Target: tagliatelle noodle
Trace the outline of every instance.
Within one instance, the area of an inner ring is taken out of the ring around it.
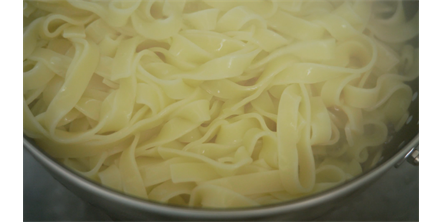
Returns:
[[[47,153],[78,173],[107,187],[134,196],[168,204],[212,208],[252,207],[286,201],[319,192],[343,183],[363,172],[371,155],[377,156],[391,129],[399,130],[406,122],[413,92],[406,83],[418,77],[418,50],[409,41],[418,36],[418,14],[406,19],[402,2],[346,1],[310,1],[260,0],[256,1],[182,0],[119,0],[105,1],[62,0],[56,1],[24,1],[23,62],[23,126],[25,135],[31,138]]]

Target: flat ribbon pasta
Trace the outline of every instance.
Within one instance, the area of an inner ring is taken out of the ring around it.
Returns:
[[[367,1],[308,1],[262,0],[252,1],[186,0],[129,0],[93,1],[78,0],[48,1],[24,1],[23,60],[23,132],[47,153],[79,174],[105,186],[123,193],[157,202],[191,207],[222,208],[252,207],[277,203],[321,192],[350,180],[375,164],[392,129],[398,130],[407,122],[413,91],[407,83],[418,78],[419,52],[412,40],[418,36],[418,12],[412,17],[405,16],[403,2],[391,3]]]

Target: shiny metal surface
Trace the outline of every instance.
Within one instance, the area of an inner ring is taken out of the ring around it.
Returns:
[[[416,166],[420,165],[419,164],[419,154],[418,150],[419,144],[415,145],[417,146],[411,148],[404,156],[403,158],[398,161],[395,165],[396,168],[400,167],[405,161],[407,161],[412,164]]]
[[[300,220],[312,219],[324,213],[335,206],[340,204],[347,197],[367,187],[395,164],[412,148],[418,144],[419,137],[417,134],[412,140],[393,156],[375,168],[364,174],[342,185],[328,191],[302,199],[276,205],[264,207],[233,210],[221,210],[193,209],[169,206],[139,199],[121,194],[108,189],[83,178],[56,162],[46,155],[38,148],[25,138],[23,142],[27,150],[59,181],[70,190],[93,205],[99,206],[107,212],[111,212],[120,219],[146,220],[146,217],[159,219],[170,218],[184,218],[192,220],[201,220],[212,219],[216,220],[239,219],[264,219],[262,220],[282,218],[288,214]]]
[[[340,205],[336,205],[328,213],[313,219],[317,221],[419,221],[419,179],[419,168],[407,163],[398,168],[391,168],[372,185],[362,192],[353,195]],[[56,180],[31,155],[27,150],[23,149],[23,221],[108,221],[117,220],[117,218],[111,217],[105,212],[98,207],[93,206],[84,200],[75,195]],[[297,219],[288,214],[286,219],[292,221]],[[149,221],[154,220],[146,215],[145,221]]]
[[[419,164],[419,154],[418,145],[416,149],[415,147],[415,149],[411,154],[407,160],[414,165],[418,166]]]

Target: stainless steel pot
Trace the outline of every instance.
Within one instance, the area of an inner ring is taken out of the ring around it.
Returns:
[[[106,188],[84,178],[57,162],[36,146],[32,140],[24,136],[23,143],[25,148],[60,182],[71,191],[90,203],[102,209],[115,219],[128,220],[147,220],[145,219],[156,220],[164,219],[171,220],[175,219],[186,220],[254,220],[283,219],[287,217],[303,220],[316,218],[336,206],[344,203],[347,198],[357,192],[361,192],[389,169],[400,164],[407,159],[413,164],[418,165],[419,122],[419,79],[409,83],[414,92],[412,104],[409,109],[411,116],[404,127],[394,135],[392,140],[385,144],[384,152],[380,161],[377,165],[363,174],[335,188],[308,197],[274,205],[254,208],[225,210],[196,209],[171,206],[157,203],[128,196]],[[407,2],[406,9],[407,14],[414,14],[418,6],[418,1]],[[414,44],[418,45],[418,39],[414,39]]]
[[[125,220],[132,219],[136,220],[157,219],[164,219],[185,218],[190,220],[205,219],[215,219],[219,220],[236,219],[275,219],[287,217],[303,220],[315,218],[329,210],[333,207],[345,204],[345,200],[357,192],[361,192],[385,172],[403,158],[409,150],[411,150],[418,141],[418,135],[413,140],[389,160],[381,164],[376,168],[364,175],[337,188],[303,199],[277,205],[246,210],[200,210],[180,208],[158,204],[126,196],[104,188],[79,176],[68,169],[58,164],[35,147],[26,140],[24,140],[24,145],[41,164],[58,180],[70,190],[90,203],[102,209],[114,218]]]
[[[361,192],[352,195],[347,198],[341,203],[334,205],[332,209],[322,215],[312,218],[315,221],[360,221],[364,220],[375,221],[415,221],[419,220],[419,180],[415,179],[420,175],[419,168],[407,163],[403,163],[400,167],[396,168],[392,167],[376,181]],[[92,205],[83,199],[74,194],[49,174],[47,170],[23,147],[23,221],[119,221],[119,219],[106,213],[101,209]],[[283,220],[296,221],[296,218],[292,218],[288,215]],[[151,217],[147,216],[144,221],[151,221]],[[153,217],[152,221],[159,220]]]

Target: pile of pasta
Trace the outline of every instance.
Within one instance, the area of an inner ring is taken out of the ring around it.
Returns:
[[[399,130],[409,118],[408,110],[414,93],[406,83],[418,77],[418,49],[409,43],[418,36],[418,13],[411,18],[405,16],[402,2],[344,1],[315,1],[259,0],[253,1],[185,0],[91,0],[41,1],[24,1],[23,68],[23,132],[31,138],[48,154],[80,174],[102,185],[129,195],[169,204],[211,208],[247,207],[271,204],[294,199],[328,189],[355,177],[377,162],[391,129]]]

